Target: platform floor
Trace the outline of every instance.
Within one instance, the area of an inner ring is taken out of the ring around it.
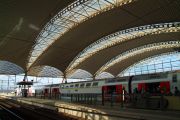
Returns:
[[[56,100],[43,99],[31,98],[17,98],[17,100],[21,100],[34,102],[39,103],[46,105],[63,107],[71,110],[72,109],[76,110],[79,112],[87,111],[87,109],[89,113],[94,112],[97,114],[101,114],[113,117],[113,116],[118,119],[122,117],[122,118],[131,119],[136,119],[153,120],[180,120],[180,111],[174,111],[166,110],[162,111],[160,110],[155,110],[137,109],[127,108],[123,108],[120,106],[114,106],[112,107],[107,105],[103,106],[99,105],[92,105],[80,104],[72,103]]]

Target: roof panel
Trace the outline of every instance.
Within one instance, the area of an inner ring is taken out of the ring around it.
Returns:
[[[49,66],[38,66],[31,68],[28,72],[27,74],[32,76],[43,77],[62,77],[63,75],[63,73],[59,70],[53,67]]]
[[[71,73],[66,76],[69,78],[81,79],[92,78],[93,77],[92,74],[87,71],[80,69],[76,69],[78,70],[75,70]]]
[[[94,54],[95,54],[101,50],[102,50],[120,43],[128,41],[133,39],[136,38],[142,37],[148,35],[155,34],[159,34],[169,32],[175,32],[180,31],[180,23],[178,22],[167,23],[155,24],[142,26],[128,29],[120,31],[117,32],[104,37],[98,40],[87,47],[75,57],[75,59],[71,62],[66,71],[67,72],[71,71],[73,69],[84,61],[89,57],[90,57]]]
[[[120,62],[126,60],[124,59],[128,60],[126,59],[131,58],[134,56],[135,56],[148,52],[153,51],[157,51],[162,49],[175,48],[179,48],[180,46],[180,42],[178,41],[167,41],[169,42],[164,42],[151,44],[143,46],[136,48],[133,49],[125,52],[119,55],[112,59],[100,68],[96,73],[97,75],[104,71],[108,71],[108,69],[112,68],[115,64],[120,63]]]
[[[110,73],[106,72],[103,72],[99,74],[94,78],[97,79],[101,79],[110,78],[114,78],[115,76]]]
[[[52,44],[61,36],[65,33],[70,29],[76,25],[80,23],[92,16],[94,16],[100,12],[106,11],[106,9],[111,9],[112,4],[111,4],[108,2],[104,2],[101,0],[91,0],[87,2],[86,0],[82,1],[76,0],[78,1],[73,2],[73,3],[62,10],[49,21],[45,26],[41,33],[41,36],[37,37],[36,42],[37,40],[37,43],[41,43],[42,41],[41,37],[46,37],[48,38],[48,40],[45,38],[43,39],[48,42],[46,46],[47,47],[41,47],[41,54],[40,52],[38,56],[36,53],[36,59],[32,59],[35,61],[30,61],[32,62],[27,64],[27,68],[30,68],[31,66],[44,51]],[[55,22],[56,25],[57,21],[59,22],[60,21],[63,23],[61,24],[65,24],[69,26],[69,29],[68,29],[65,27],[59,26],[55,26],[58,27],[56,28],[61,27],[61,30],[62,29],[60,34],[55,32],[55,31],[52,26]],[[83,8],[82,7],[82,3],[83,4],[89,8],[93,8],[95,9],[89,10],[91,9],[86,9],[86,12],[88,12],[89,17],[85,16],[84,16],[79,13],[79,9]],[[32,48],[32,50],[29,57],[29,61],[31,58],[31,56],[35,56],[34,54],[36,50],[37,49]],[[125,1],[120,1],[121,3],[123,2],[125,3],[123,4],[132,2],[134,0],[129,0],[129,2],[125,2],[128,0],[123,0]],[[52,37],[50,34],[52,34],[53,33],[54,36],[57,36],[53,38]],[[115,4],[119,5],[121,4],[117,4],[117,0]],[[49,28],[51,31],[50,33],[48,30]],[[37,44],[34,45],[35,48]],[[74,24],[75,21],[77,24]],[[63,19],[58,19],[61,18]],[[93,10],[93,12],[91,11]],[[72,11],[74,12],[71,12]]]
[[[61,9],[69,3],[73,1],[73,0],[64,1],[60,0],[52,0],[54,1],[46,0],[32,0],[28,1],[20,0],[16,1],[14,0],[10,0],[8,1],[1,1],[0,6],[0,21],[1,25],[0,30],[0,43],[0,59],[3,60],[10,61],[20,66],[24,69],[26,69],[27,59],[30,51],[33,45],[34,45],[35,39],[43,25],[48,21],[49,21],[50,16],[56,13],[56,10],[60,10]]]

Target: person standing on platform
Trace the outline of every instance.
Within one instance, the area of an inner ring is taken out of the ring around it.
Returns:
[[[180,90],[179,92],[177,85],[175,88],[174,95],[176,96],[180,95]]]

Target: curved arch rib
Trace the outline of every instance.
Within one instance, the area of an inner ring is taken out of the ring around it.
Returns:
[[[166,23],[156,24],[141,26],[128,29],[120,31],[117,32],[104,37],[98,40],[92,44],[90,45],[86,48],[74,58],[75,59],[71,62],[66,71],[67,73],[74,69],[77,66],[82,62],[84,61],[91,56],[95,54],[99,51],[107,48],[112,46],[123,42],[126,41],[136,38],[148,35],[155,34],[167,33],[171,32],[175,32],[180,31],[180,22],[174,22],[170,23]]]
[[[28,64],[27,65],[27,69],[29,69],[32,65],[45,50],[49,47],[60,37],[71,29],[84,21],[88,20],[88,19],[97,15],[98,14],[103,12],[125,4],[127,4],[138,0],[76,0],[76,1],[69,5],[54,16],[45,26],[41,31],[39,35],[37,36],[35,45],[33,47],[29,56]]]
[[[142,54],[142,53],[154,50],[157,50],[167,48],[175,48],[180,47],[180,41],[170,41],[166,42],[163,42],[151,44],[139,47],[125,52],[119,55],[112,59],[100,68],[96,73],[96,75],[97,75],[111,67],[117,63],[118,63],[130,57],[140,54]]]

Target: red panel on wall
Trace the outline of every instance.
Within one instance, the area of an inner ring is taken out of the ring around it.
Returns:
[[[168,81],[166,82],[160,82],[160,87],[161,93],[169,93],[170,91],[170,82]]]

